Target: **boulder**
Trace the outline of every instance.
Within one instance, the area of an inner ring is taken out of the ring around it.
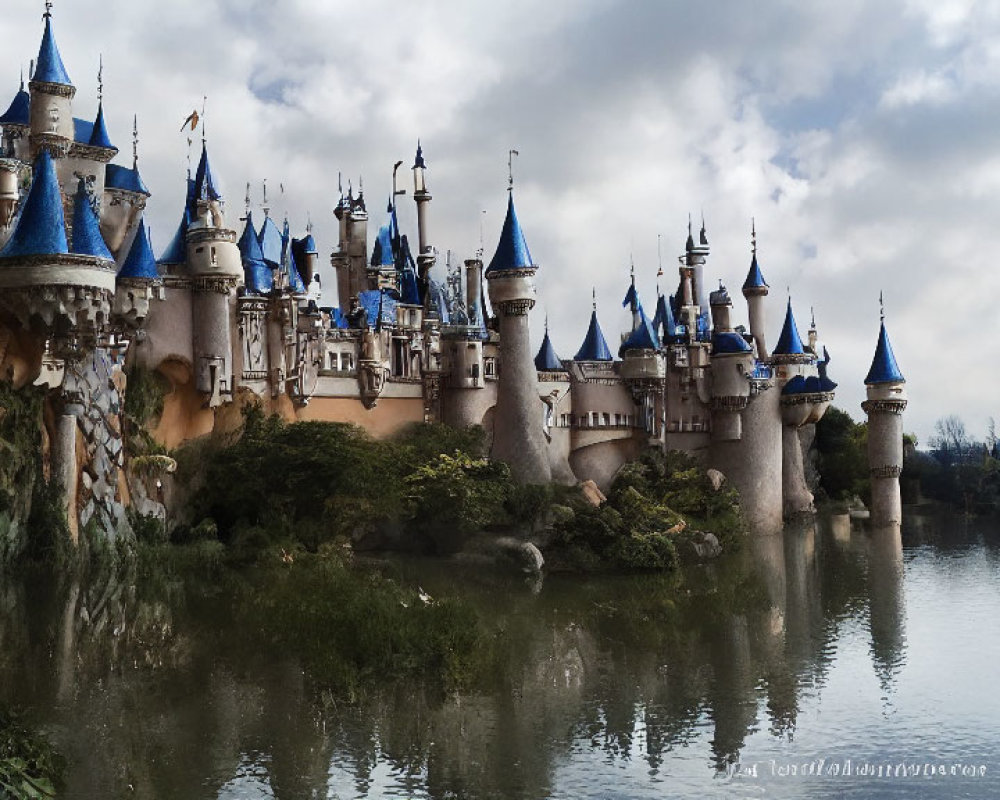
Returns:
[[[712,486],[713,490],[718,491],[720,490],[726,481],[725,475],[720,471],[713,468],[708,469],[706,474]]]
[[[601,491],[593,480],[585,480],[580,485],[580,489],[583,496],[586,500],[596,507],[601,505],[608,499]]]

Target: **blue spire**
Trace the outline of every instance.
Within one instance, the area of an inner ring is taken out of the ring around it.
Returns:
[[[283,224],[283,229],[281,238],[282,244],[282,263],[285,267],[288,275],[289,287],[292,293],[299,294],[305,293],[306,289],[298,271],[293,250],[288,219],[286,217]]]
[[[37,157],[34,166],[34,177],[14,232],[0,253],[0,257],[16,257],[33,255],[66,254],[68,250],[61,193],[51,157],[47,150],[42,150]]]
[[[745,353],[752,352],[752,348],[740,334],[735,332],[718,332],[713,334],[712,341],[712,354],[729,353]]]
[[[380,227],[374,244],[370,263],[372,267],[390,267],[395,265],[392,246],[390,225],[384,225]]]
[[[500,239],[494,256],[486,270],[486,275],[495,271],[535,268],[516,214],[511,193],[509,197],[507,212]]]
[[[886,383],[906,383],[898,367],[883,321],[880,327],[880,334],[871,367],[865,380],[866,385]]]
[[[784,324],[778,341],[776,346],[772,352],[772,355],[797,355],[804,354],[805,352],[800,336],[798,332],[791,305],[790,298],[788,302]]]
[[[620,357],[625,351],[636,349],[648,349],[659,350],[660,342],[654,327],[645,314],[641,304],[637,302],[637,309],[641,322],[622,344],[619,350]],[[634,286],[630,290],[634,295]]]
[[[160,277],[144,221],[144,218],[140,218],[140,222],[128,254],[118,274],[118,279],[127,279],[147,281],[157,281]]]
[[[105,123],[103,111],[103,103],[99,101],[99,108],[92,132],[89,139],[89,145],[109,149],[116,149],[110,140]]]
[[[24,88],[23,79],[18,91],[6,112],[0,118],[0,125],[22,125],[26,126],[30,125],[30,95]]]
[[[613,357],[599,324],[595,308],[592,313],[590,324],[584,341],[574,358],[575,361],[612,361]]]
[[[415,266],[409,246],[407,236],[403,235],[400,240],[399,253],[399,281],[401,302],[412,305],[420,305],[422,301],[420,295]],[[469,309],[470,324],[473,320],[474,310]]]
[[[34,74],[30,78],[34,81],[72,86],[71,81],[66,71],[53,35],[50,14],[46,11],[45,20],[45,27]]]
[[[654,331],[660,332],[661,341],[669,343],[673,342],[677,335],[676,330],[676,324],[672,308],[673,302],[673,298],[667,299],[662,293],[658,298],[656,312],[654,316],[653,325]]]
[[[759,289],[768,287],[764,279],[758,264],[756,252],[754,252],[750,268],[746,279],[742,287],[743,291]]]
[[[186,260],[186,234],[192,218],[192,202],[194,182],[188,177],[187,182],[187,195],[185,205],[180,222],[173,238],[167,248],[158,261],[161,264],[183,264]]]
[[[262,294],[269,292],[273,289],[273,274],[265,262],[252,219],[252,214],[248,212],[246,224],[238,244],[244,269],[246,290],[251,293]]]
[[[272,270],[280,267],[282,258],[282,236],[277,226],[270,217],[266,215],[265,220],[259,233],[258,238],[265,260]]]
[[[555,352],[550,339],[547,326],[546,324],[545,334],[540,348],[534,359],[534,363],[537,371],[562,371],[564,368],[560,360]]]
[[[92,256],[113,261],[113,257],[108,249],[100,232],[99,221],[92,207],[90,196],[87,192],[84,179],[80,179],[74,201],[72,252],[76,254]]]
[[[195,183],[195,198],[202,200],[211,201],[221,199],[221,196],[216,189],[209,162],[206,146],[203,141],[203,148],[196,172]]]
[[[426,166],[422,151],[422,149],[419,139],[418,144],[413,169],[420,168],[426,168]]]
[[[630,284],[622,303],[622,307],[630,307],[634,310],[640,305],[637,294],[634,281],[634,275],[632,281]]]

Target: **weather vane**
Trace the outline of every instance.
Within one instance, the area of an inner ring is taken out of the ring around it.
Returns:
[[[512,163],[513,156],[519,156],[519,151],[515,149],[510,149],[508,153],[508,178],[509,180],[508,191],[512,191],[513,186]]]
[[[757,253],[757,244],[755,226],[755,219],[756,218],[752,217],[752,229],[751,234],[752,253],[755,257]]]
[[[103,99],[103,55],[99,53],[98,89],[98,94],[99,104]]]
[[[53,4],[50,0],[46,0],[45,5],[45,11],[42,18],[51,18],[51,11]]]
[[[884,322],[885,317],[883,293],[880,289],[879,299],[880,309],[880,322]]]
[[[592,300],[593,310],[596,311],[596,285],[592,290]]]
[[[137,125],[137,114],[135,114],[133,122],[133,170],[137,169],[138,157],[138,145],[139,139]]]

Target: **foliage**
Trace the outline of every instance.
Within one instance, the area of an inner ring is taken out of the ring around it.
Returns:
[[[454,538],[474,533],[503,517],[507,488],[511,485],[509,468],[501,462],[492,462],[484,458],[474,458],[457,450],[452,454],[441,453],[427,463],[418,467],[403,479],[407,487],[408,515],[419,530],[446,529]]]
[[[867,424],[856,422],[845,412],[831,405],[817,424],[814,445],[818,454],[817,468],[820,475],[820,492],[832,500],[846,500],[855,495],[867,500],[870,495],[869,471],[867,460]]]
[[[64,771],[64,762],[44,737],[28,730],[20,717],[0,708],[0,795],[18,800],[23,800],[55,797]]]
[[[685,529],[693,527],[713,531],[720,540],[732,545],[744,528],[735,490],[722,487],[717,491],[691,456],[675,451],[665,454],[653,449],[636,461],[624,466],[612,484],[607,501],[596,508],[581,496],[569,503],[570,514],[559,510],[554,519],[555,542],[577,567],[602,566],[623,569],[671,569],[678,564],[677,543],[683,539]]]
[[[146,428],[149,424],[159,419],[163,412],[165,397],[169,389],[166,378],[157,371],[138,366],[132,366],[127,373],[127,380],[123,406],[124,430],[128,454],[135,456],[164,453],[164,449],[152,436]]]
[[[36,483],[41,477],[41,443],[43,391],[32,387],[16,390],[7,381],[0,381],[0,517],[3,523],[0,527],[0,564],[12,561],[22,554],[25,544],[25,528]]]

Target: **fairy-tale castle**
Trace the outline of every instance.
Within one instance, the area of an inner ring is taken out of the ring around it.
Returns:
[[[581,346],[572,359],[559,359],[547,332],[534,357],[529,340],[529,314],[535,302],[534,275],[542,267],[532,259],[509,186],[505,222],[492,259],[440,265],[431,236],[427,165],[419,144],[411,172],[417,212],[416,248],[399,228],[394,191],[375,235],[369,238],[367,199],[350,188],[336,202],[337,246],[331,257],[339,303],[326,305],[320,284],[318,251],[310,225],[299,239],[265,207],[257,220],[248,205],[238,224],[228,214],[204,141],[172,242],[156,258],[143,215],[151,194],[141,179],[134,128],[131,165],[118,164],[100,100],[92,120],[73,117],[74,87],[62,61],[48,11],[36,64],[3,117],[0,168],[0,369],[15,386],[47,386],[45,445],[51,477],[61,485],[74,534],[91,522],[110,532],[121,527],[126,504],[159,500],[125,480],[121,412],[126,373],[134,366],[158,372],[169,385],[162,413],[150,433],[167,448],[238,423],[240,406],[251,400],[288,419],[349,421],[380,437],[418,420],[486,428],[494,457],[509,463],[515,476],[524,482],[593,480],[606,487],[622,464],[651,447],[689,451],[726,475],[741,491],[746,514],[756,529],[776,529],[785,517],[813,509],[803,472],[803,443],[835,395],[814,321],[803,341],[789,299],[779,337],[769,348],[766,283],[757,261],[756,240],[742,292],[748,304],[749,328],[734,324],[732,299],[723,285],[711,290],[704,277],[710,250],[704,225],[696,242],[690,229],[674,295],[658,294],[650,320],[631,280],[624,299],[633,323],[622,335],[616,359],[599,324],[596,299]],[[869,383],[873,474],[891,518],[893,480],[898,500],[900,377],[883,329]]]

